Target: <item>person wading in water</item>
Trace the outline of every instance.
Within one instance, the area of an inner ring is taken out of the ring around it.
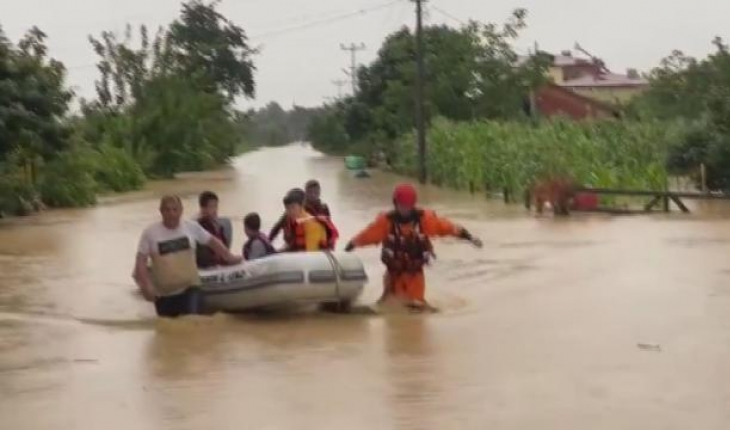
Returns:
[[[396,187],[393,194],[393,210],[380,214],[376,219],[349,242],[345,250],[349,252],[358,247],[382,244],[381,260],[386,267],[386,273],[384,277],[384,291],[379,303],[392,296],[414,310],[436,310],[425,301],[425,280],[424,267],[434,255],[430,237],[452,236],[469,241],[477,247],[482,247],[482,241],[472,236],[466,229],[436,215],[434,211],[417,207],[417,192],[411,184],[403,184]]]
[[[154,302],[158,316],[173,317],[188,314],[203,313],[202,295],[200,291],[200,280],[196,263],[195,250],[197,245],[208,245],[215,254],[228,264],[236,264],[242,261],[242,257],[233,255],[221,241],[210,234],[194,221],[181,220],[183,209],[182,202],[178,196],[167,195],[160,200],[160,212],[162,220],[151,225],[144,230],[139,241],[134,269],[132,276],[147,301]],[[151,259],[151,271],[147,266]]]

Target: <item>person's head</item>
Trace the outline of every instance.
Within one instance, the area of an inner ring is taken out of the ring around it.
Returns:
[[[216,218],[218,214],[218,204],[219,200],[217,195],[210,191],[205,191],[199,195],[199,199],[200,215],[204,217]]]
[[[306,198],[311,201],[316,202],[320,201],[321,192],[321,188],[320,184],[317,180],[311,179],[305,184],[305,188]]]
[[[162,221],[164,226],[171,229],[177,228],[179,225],[183,210],[181,199],[176,195],[166,195],[161,198],[159,211],[162,217]]]
[[[260,216],[256,213],[250,213],[245,216],[244,221],[244,227],[246,235],[250,238],[258,236],[260,231],[261,225],[261,221]]]
[[[299,217],[303,214],[304,210],[303,206],[305,199],[305,193],[302,189],[296,188],[291,190],[287,193],[283,199],[283,203],[286,210],[287,216],[293,219]]]
[[[417,201],[417,193],[415,188],[410,184],[401,184],[396,186],[393,193],[393,203],[398,213],[402,216],[407,216],[411,214],[415,208]]]

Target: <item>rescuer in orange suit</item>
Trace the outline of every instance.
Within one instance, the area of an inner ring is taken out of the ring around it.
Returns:
[[[384,291],[379,303],[392,295],[404,302],[407,306],[418,310],[433,309],[425,300],[425,284],[424,267],[434,255],[430,237],[452,236],[469,241],[478,248],[482,246],[481,240],[472,236],[466,229],[436,215],[434,211],[416,207],[418,193],[411,184],[401,184],[396,187],[393,194],[394,210],[380,214],[375,220],[349,242],[345,250],[349,252],[358,247],[382,244],[381,261],[386,265],[386,273],[384,277]]]

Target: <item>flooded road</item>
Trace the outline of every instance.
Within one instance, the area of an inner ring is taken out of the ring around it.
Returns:
[[[576,216],[568,220],[535,217],[522,209],[446,190],[422,189],[422,203],[463,224],[486,242],[481,251],[447,239],[436,244],[439,258],[428,271],[427,297],[443,310],[442,314],[373,316],[306,314],[258,318],[221,315],[162,322],[136,293],[130,275],[139,234],[146,225],[158,219],[158,196],[171,191],[183,195],[187,217],[195,216],[198,192],[209,188],[221,196],[220,212],[235,219],[234,250],[243,243],[241,219],[250,210],[260,211],[267,230],[280,213],[283,192],[313,177],[319,178],[344,242],[387,204],[396,177],[375,171],[372,179],[354,179],[344,170],[342,160],[323,157],[303,146],[257,151],[238,158],[231,169],[155,184],[143,192],[107,198],[94,209],[50,212],[31,218],[0,222],[0,422],[5,430],[71,429],[138,430],[189,429],[560,429],[679,429],[725,430],[730,428],[730,248],[730,209],[716,204],[695,207],[692,215],[629,217]],[[372,279],[361,301],[374,303],[381,291],[377,249],[358,250]]]

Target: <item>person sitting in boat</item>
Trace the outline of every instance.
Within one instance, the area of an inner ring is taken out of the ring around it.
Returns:
[[[313,215],[307,212],[304,207],[305,201],[305,192],[300,188],[289,190],[283,200],[287,217],[283,227],[286,246],[285,250],[291,252],[326,250],[333,250],[340,234],[327,216]]]
[[[424,267],[434,255],[430,237],[451,236],[466,240],[478,247],[482,246],[482,241],[473,236],[464,228],[436,215],[433,211],[416,207],[417,195],[415,188],[409,184],[401,184],[396,187],[393,193],[393,210],[382,213],[369,225],[352,239],[344,249],[349,252],[358,247],[378,244],[382,244],[381,260],[386,267],[386,276],[384,276],[384,291],[379,303],[392,296],[403,302],[408,306],[417,310],[434,309],[425,301],[425,282]]]
[[[231,239],[223,227],[218,217],[218,209],[219,199],[217,195],[211,191],[205,191],[199,195],[199,214],[197,220],[200,226],[223,243],[228,248],[230,249]],[[199,268],[208,268],[221,265],[226,265],[226,262],[207,246],[203,245],[196,248],[196,261]]]
[[[183,207],[179,196],[170,195],[162,197],[160,204],[160,212],[162,220],[151,225],[144,230],[139,240],[133,276],[145,299],[154,303],[158,316],[176,317],[185,314],[202,313],[202,296],[199,289],[200,281],[195,256],[196,245],[206,245],[222,260],[229,264],[236,264],[242,261],[242,257],[233,255],[219,239],[212,235],[195,222],[181,219]],[[151,259],[151,271],[147,265]]]
[[[328,205],[321,201],[321,188],[320,184],[316,179],[311,179],[305,185],[305,197],[304,210],[313,216],[325,216],[331,218],[331,214]],[[268,238],[270,242],[274,241],[278,235],[283,229],[287,220],[286,211],[280,218],[270,231]]]
[[[261,223],[260,216],[256,213],[248,213],[244,219],[244,227],[245,233],[248,238],[243,247],[243,255],[245,260],[249,261],[264,257],[275,253],[276,251],[266,236],[260,231]]]
[[[331,217],[331,214],[328,205],[321,200],[321,188],[320,184],[316,179],[311,179],[305,185],[305,195],[306,193],[304,209],[313,216],[322,216]]]

